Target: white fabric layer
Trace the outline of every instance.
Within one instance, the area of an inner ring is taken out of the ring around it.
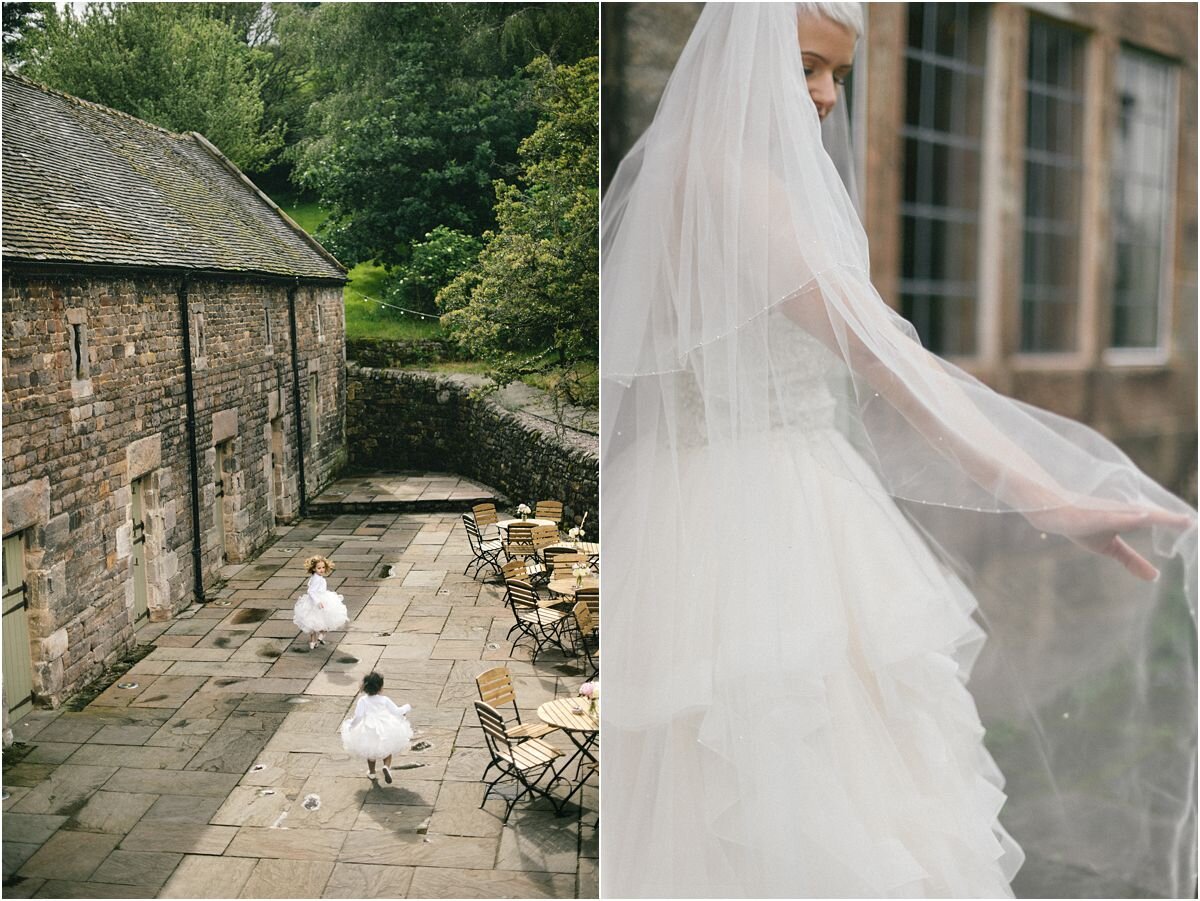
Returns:
[[[410,705],[397,706],[389,697],[378,695],[363,695],[356,703],[353,716],[344,721],[340,729],[344,749],[353,755],[372,760],[379,760],[395,754],[401,754],[409,751],[414,731],[406,716],[412,710]]]
[[[604,821],[616,825],[602,844],[601,883],[605,895],[996,896],[1021,862],[996,813],[1033,859],[1020,889],[1037,894],[1068,871],[1144,893],[1173,894],[1194,881],[1195,665],[1189,598],[1195,597],[1195,512],[1144,476],[1117,448],[1090,429],[1001,396],[926,350],[870,285],[865,235],[826,150],[803,76],[791,4],[709,4],[676,67],[652,125],[622,165],[603,203],[602,497],[607,560],[606,666],[625,675],[606,689]],[[1140,581],[1111,559],[1089,552],[1118,532],[1163,571],[1158,583]],[[974,595],[988,638],[964,692],[968,656],[979,651]],[[1008,779],[1009,803],[981,739],[981,715],[989,749]]]
[[[314,573],[310,577],[305,593],[295,603],[293,621],[298,628],[305,632],[324,632],[338,630],[345,626],[349,617],[342,596],[328,589],[326,578]]]

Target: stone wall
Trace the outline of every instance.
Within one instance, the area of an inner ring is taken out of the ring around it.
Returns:
[[[347,359],[365,367],[376,368],[401,368],[461,359],[462,355],[455,342],[444,338],[435,338],[403,341],[368,338],[356,338],[346,340],[346,351]]]
[[[4,406],[4,535],[23,535],[35,697],[55,705],[132,645],[135,624],[134,509],[140,503],[144,528],[145,614],[165,620],[194,600],[193,520],[179,277],[6,267],[3,300]],[[276,518],[294,518],[299,507],[288,294],[295,291],[306,479],[310,494],[329,481],[344,458],[344,330],[339,286],[302,286],[194,278],[187,286],[198,465],[202,581],[207,587],[219,580],[221,563],[245,560],[267,541]],[[217,519],[216,468],[219,448],[223,463],[222,544]],[[317,442],[312,448],[309,380],[315,375]]]
[[[561,499],[565,506],[564,524],[572,524],[586,513],[589,537],[596,540],[598,517],[598,437],[562,428],[532,414],[507,411],[488,398],[473,397],[470,387],[450,378],[427,373],[363,368],[350,363],[348,367],[347,408],[349,461],[351,465],[385,471],[417,470],[450,471],[480,481],[506,495],[513,506],[523,501],[532,505],[539,499]]]

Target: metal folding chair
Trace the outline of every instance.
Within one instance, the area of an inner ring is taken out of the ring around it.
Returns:
[[[473,558],[464,569],[463,574],[474,565],[473,577],[478,576],[480,570],[485,566],[490,566],[497,573],[501,573],[501,566],[499,562],[499,555],[502,549],[501,541],[494,539],[485,539],[481,534],[473,515],[464,513],[462,518]]]
[[[501,714],[485,702],[477,700],[474,704],[491,759],[481,778],[486,782],[487,773],[494,767],[499,770],[499,775],[489,783],[480,806],[482,808],[499,782],[509,778],[519,786],[519,791],[510,799],[506,799],[506,808],[503,819],[506,824],[514,805],[527,795],[547,798],[558,816],[562,814],[561,803],[551,795],[549,790],[556,780],[553,764],[562,752],[538,738],[516,741],[510,733]],[[540,782],[548,771],[551,777],[544,786]]]

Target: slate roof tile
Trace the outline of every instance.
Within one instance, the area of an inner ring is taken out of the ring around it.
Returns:
[[[197,133],[177,134],[115,110],[43,87],[6,71],[3,76],[3,255],[5,259],[147,267],[170,267],[344,280],[346,270],[325,249],[293,223],[207,140]]]

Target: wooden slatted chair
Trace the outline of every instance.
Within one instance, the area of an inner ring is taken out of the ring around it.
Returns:
[[[548,571],[546,567],[530,558],[515,558],[502,565],[501,572],[506,584],[509,579],[515,579],[528,582],[533,586],[548,581]],[[507,592],[503,603],[508,604]]]
[[[501,535],[498,526],[498,515],[495,505],[491,503],[483,503],[473,506],[472,511],[481,534],[490,539],[500,539]]]
[[[519,580],[507,580],[508,600],[513,612],[515,622],[508,632],[509,637],[515,630],[521,633],[513,642],[513,651],[524,636],[529,638],[535,643],[531,662],[535,662],[538,654],[548,645],[552,644],[558,647],[564,654],[568,653],[563,642],[563,629],[568,628],[567,613],[561,610],[539,606],[539,598],[529,583]]]
[[[563,504],[561,501],[549,500],[538,500],[535,505],[534,517],[538,519],[548,519],[553,520],[556,525],[561,523],[563,515]]]
[[[508,778],[516,782],[520,789],[515,796],[507,801],[503,822],[506,823],[515,804],[527,795],[544,797],[553,805],[556,815],[561,815],[561,805],[549,792],[556,779],[552,765],[562,752],[538,738],[531,738],[518,742],[511,735],[501,714],[485,702],[477,700],[474,704],[491,759],[481,779],[486,782],[487,773],[494,767],[500,771],[497,778],[488,783],[480,809],[484,806],[490,794],[498,783]],[[552,776],[544,786],[540,782],[548,771]]]
[[[481,700],[495,708],[511,704],[514,716],[505,723],[510,738],[521,741],[531,738],[539,738],[557,730],[557,727],[543,723],[522,723],[514,688],[512,684],[510,670],[505,666],[501,665],[488,670],[476,677],[476,681]]]
[[[533,535],[535,524],[528,522],[514,522],[509,525],[506,539],[503,543],[503,550],[507,560],[533,558],[538,558],[537,549],[534,544]]]
[[[463,523],[467,533],[469,544],[473,557],[464,569],[463,574],[474,565],[473,577],[478,576],[480,570],[486,566],[490,566],[497,574],[502,570],[498,559],[502,549],[502,543],[497,539],[487,539],[481,534],[473,515],[464,513],[462,517]]]
[[[534,549],[534,554],[540,562],[544,562],[542,554],[547,549],[559,543],[561,539],[556,525],[535,525],[531,531],[531,539]]]
[[[591,610],[585,600],[578,600],[574,606],[573,612],[578,632],[580,646],[591,670],[588,680],[598,679],[599,675],[599,635],[598,626],[592,618]],[[595,653],[590,649],[593,644],[595,648]]]

